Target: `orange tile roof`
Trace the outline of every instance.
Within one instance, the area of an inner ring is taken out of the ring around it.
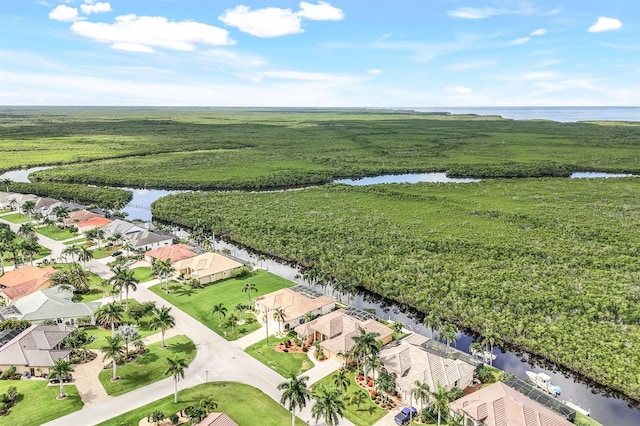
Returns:
[[[57,271],[53,267],[49,266],[42,268],[26,265],[18,269],[9,272],[0,278],[0,286],[7,287],[0,290],[12,301],[13,301],[39,290],[47,288],[51,286],[50,276]]]
[[[166,259],[170,259],[171,263],[196,256],[196,253],[193,252],[193,247],[185,244],[177,244],[173,245],[165,246],[145,252],[145,256],[153,257],[153,258],[162,260]]]
[[[99,217],[93,217],[89,219],[76,223],[77,228],[81,228],[90,226],[97,227],[101,227],[107,224],[112,222],[112,219],[108,219],[103,217],[97,216]]]
[[[95,217],[102,217],[101,215],[87,210],[77,210],[79,211],[70,212],[69,215],[69,221],[74,222],[79,221],[77,222],[84,221],[85,221]]]

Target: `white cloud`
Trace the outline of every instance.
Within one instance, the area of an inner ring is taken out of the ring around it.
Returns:
[[[78,15],[78,9],[74,8],[64,5],[59,5],[50,12],[48,16],[51,19],[64,22],[72,22],[76,21],[80,19]]]
[[[520,37],[522,38],[518,38],[509,42],[510,45],[517,45],[522,44],[527,42],[532,38],[528,37]]]
[[[264,65],[267,63],[263,58],[256,56],[242,54],[223,49],[211,49],[201,54],[201,58],[206,62],[210,62],[224,65],[233,68],[238,68],[243,69],[247,67],[254,67]]]
[[[485,61],[479,60],[477,61],[467,61],[455,63],[448,66],[448,69],[452,71],[463,71],[473,69],[483,68],[493,66],[498,63],[494,61]]]
[[[481,8],[483,9],[475,8],[464,7],[458,9],[452,10],[448,12],[449,16],[466,19],[482,19],[498,14],[495,10],[491,8]]]
[[[343,83],[357,81],[357,78],[340,76],[326,73],[305,72],[297,71],[268,71],[260,73],[260,76],[268,78],[291,80],[308,81],[331,82],[338,82]]]
[[[449,11],[448,15],[452,17],[466,19],[484,19],[492,16],[507,15],[529,16],[537,12],[528,2],[524,1],[513,2],[511,1],[495,1],[500,7],[485,7],[481,8],[463,7]]]
[[[464,94],[472,92],[472,89],[467,87],[461,86],[457,86],[453,87],[446,87],[445,90],[446,91],[451,93]]]
[[[322,21],[327,20],[338,21],[344,19],[344,14],[342,10],[333,6],[328,3],[320,0],[317,5],[311,4],[303,1],[299,4],[301,9],[298,13],[298,16],[313,20]]]
[[[543,28],[539,29],[537,29],[531,32],[530,35],[531,36],[541,36],[546,34],[547,32],[547,30]]]
[[[188,51],[195,50],[195,44],[218,45],[229,45],[235,42],[229,38],[228,31],[220,28],[193,21],[182,21],[172,22],[163,17],[157,17],[129,15],[117,16],[114,24],[102,23],[96,23],[84,21],[74,22],[71,27],[73,31],[80,35],[101,43],[110,43],[112,48],[119,50],[123,50],[135,52],[153,52],[155,47],[173,50]]]
[[[368,71],[367,69],[367,74],[374,75],[380,75],[384,72],[380,69],[369,69]]]
[[[290,9],[272,8],[274,7],[252,10],[246,6],[240,5],[232,9],[227,9],[224,14],[218,18],[227,25],[237,28],[241,31],[262,38],[276,37],[304,32],[301,28],[301,20],[299,16]]]
[[[104,13],[109,12],[113,10],[111,7],[110,3],[106,2],[99,2],[93,3],[93,1],[89,1],[85,0],[85,4],[80,5],[80,8],[83,13],[88,15],[94,13]]]
[[[593,25],[588,28],[588,31],[592,33],[596,33],[614,30],[616,30],[622,27],[621,21],[615,18],[603,17],[601,16]]]

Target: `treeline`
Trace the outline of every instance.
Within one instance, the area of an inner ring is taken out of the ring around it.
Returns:
[[[117,210],[122,208],[131,200],[133,196],[132,192],[123,189],[95,187],[79,184],[44,182],[29,183],[19,182],[11,182],[8,186],[9,191],[27,194],[33,194],[44,197],[48,197],[64,201],[81,203],[82,204],[92,204],[104,209],[111,210]]]
[[[542,356],[635,399],[640,399],[640,353],[636,348],[640,338],[640,264],[636,261],[640,253],[640,181],[633,179],[572,180],[566,179],[496,180],[467,184],[375,185],[367,188],[332,185],[304,190],[269,193],[200,193],[178,194],[157,200],[152,207],[154,218],[191,228],[203,220],[216,234],[268,255],[291,261],[313,272],[316,280],[346,291],[358,286],[424,312],[436,312],[440,319],[483,333],[489,326],[506,342]]]

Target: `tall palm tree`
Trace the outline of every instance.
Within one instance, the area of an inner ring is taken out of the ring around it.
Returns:
[[[38,241],[38,239],[34,236],[28,238],[22,239],[20,247],[23,254],[28,257],[31,265],[33,265],[33,260],[34,256],[40,252],[40,247]]]
[[[155,329],[161,328],[161,347],[165,349],[165,331],[175,326],[175,319],[170,313],[171,308],[166,306],[162,306],[159,308],[154,308],[153,315],[150,320],[149,323],[150,328]]]
[[[365,390],[360,388],[359,387],[352,395],[349,401],[349,403],[353,405],[355,404],[356,405],[358,410],[360,409],[360,405],[369,398],[369,396]]]
[[[59,205],[55,207],[54,207],[52,211],[56,217],[60,222],[62,222],[63,226],[66,226],[66,220],[69,216],[70,210],[65,206]]]
[[[282,332],[282,325],[286,320],[287,317],[284,308],[280,307],[279,307],[275,309],[274,308],[273,315],[272,313],[274,319],[278,322],[279,331]]]
[[[136,290],[139,283],[140,282],[136,279],[133,271],[129,269],[121,267],[115,267],[111,269],[115,275],[111,278],[111,282],[113,286],[125,290],[125,309],[128,309],[128,295],[129,289]]]
[[[430,329],[430,338],[433,339],[433,335],[434,331],[438,332],[441,326],[441,322],[439,318],[437,317],[433,311],[432,311],[427,315],[426,315],[423,321],[423,325],[428,328]]]
[[[29,220],[32,220],[32,215],[34,212],[36,207],[36,203],[32,200],[28,200],[23,203],[21,208],[24,213],[28,216]]]
[[[420,410],[422,413],[424,402],[429,398],[430,392],[429,385],[425,382],[421,382],[417,379],[414,383],[415,387],[413,388],[412,395],[415,400],[420,402]]]
[[[441,330],[438,336],[439,339],[445,341],[449,347],[453,342],[454,346],[457,340],[457,329],[455,325],[450,323],[447,323],[443,325]]]
[[[219,317],[219,325],[220,327],[222,321],[222,317],[226,316],[227,309],[222,302],[217,304],[212,307],[212,313],[214,314],[218,313]]]
[[[168,258],[163,260],[159,259],[155,260],[152,267],[152,271],[153,275],[157,277],[161,280],[160,284],[162,290],[164,281],[174,272],[174,268],[171,264],[171,260],[172,259]],[[167,281],[165,291],[169,290],[168,289],[168,283]]]
[[[94,231],[95,237],[98,241],[98,249],[100,249],[101,248],[101,244],[105,237],[105,230],[101,228],[95,228]]]
[[[378,354],[381,347],[381,343],[377,338],[380,334],[376,332],[369,332],[362,327],[358,327],[358,335],[352,337],[354,344],[351,350],[353,355],[356,359],[357,367],[358,372],[360,364],[363,363],[367,355]]]
[[[340,390],[335,388],[328,388],[319,384],[312,394],[312,398],[316,401],[315,402],[311,409],[311,414],[316,422],[321,418],[323,418],[327,426],[334,426],[338,424],[341,417],[343,417],[343,412],[345,408],[343,400],[342,401]]]
[[[341,369],[331,377],[333,377],[333,383],[335,387],[342,390],[345,395],[350,384],[351,384],[351,380],[349,379],[347,370]]]
[[[483,342],[487,347],[487,349],[492,356],[494,347],[494,346],[500,342],[500,338],[499,334],[495,332],[492,328],[487,327],[483,336]],[[492,365],[493,357],[489,356],[490,365]]]
[[[364,372],[366,377],[368,371],[372,371],[372,377],[376,378],[376,372],[382,367],[382,363],[377,353],[373,353],[367,355],[364,360],[364,366],[366,371]]]
[[[229,324],[230,324],[232,329],[232,333],[236,332],[235,331],[235,326],[237,323],[239,319],[238,316],[233,313],[231,313],[227,319],[228,323]]]
[[[8,178],[4,178],[3,180],[2,178],[1,184],[5,186],[6,192],[9,192],[9,187],[13,181],[12,180]]]
[[[308,376],[296,376],[294,372],[290,372],[287,381],[282,383],[277,386],[277,389],[283,391],[280,402],[283,405],[288,405],[288,409],[292,414],[292,426],[295,426],[295,412],[297,408],[301,409],[305,407],[307,402],[310,398],[311,394],[307,386]]]
[[[33,224],[28,222],[24,222],[26,223],[21,224],[17,233],[17,235],[18,235],[24,238],[28,238],[35,237],[35,228]]]
[[[174,357],[176,358],[167,358],[168,366],[164,372],[164,376],[173,376],[174,382],[174,403],[178,403],[178,382],[180,378],[184,378],[185,374],[185,370],[188,366],[186,360],[183,358]]]
[[[445,416],[447,415],[449,408],[449,404],[451,401],[451,395],[442,385],[438,383],[437,385],[437,389],[429,393],[433,399],[433,407],[437,410],[438,416],[438,426],[442,425],[441,424],[442,413],[444,412]]]
[[[242,288],[242,291],[248,293],[248,305],[251,310],[252,303],[251,305],[251,292],[253,291],[257,292],[257,288],[255,284],[255,283],[246,282]]]
[[[54,361],[54,365],[50,369],[50,375],[57,378],[59,382],[60,389],[58,397],[60,399],[64,397],[63,386],[63,379],[67,376],[74,371],[72,367],[70,362],[61,358]]]
[[[76,258],[80,256],[81,250],[78,246],[74,245],[67,247],[62,251],[62,255],[66,258],[67,255],[71,256],[72,263]]]
[[[78,254],[78,260],[81,261],[86,267],[86,262],[94,258],[94,254],[93,253],[86,245],[82,245]]]
[[[112,372],[113,374],[111,380],[115,382],[119,379],[116,374],[117,366],[117,361],[123,357],[125,349],[123,339],[119,334],[114,337],[106,336],[106,345],[101,348],[101,350],[103,353],[103,361],[110,359],[112,360]]]
[[[108,304],[101,306],[98,311],[96,317],[97,322],[102,325],[106,325],[110,324],[112,331],[112,338],[115,334],[115,324],[122,322],[124,310],[121,305],[114,302]]]

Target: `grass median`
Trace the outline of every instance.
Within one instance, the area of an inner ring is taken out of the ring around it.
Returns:
[[[112,372],[111,367],[100,372],[99,378],[106,392],[110,395],[115,396],[123,394],[163,379],[167,377],[163,374],[168,366],[167,359],[177,357],[184,358],[189,365],[192,362],[196,354],[196,348],[192,341],[186,336],[176,336],[165,340],[166,348],[160,348],[161,342],[154,343],[147,346],[147,352],[139,356],[136,360],[117,367],[117,374],[121,379],[115,382],[111,382]],[[105,361],[105,365],[111,366],[111,362]],[[171,392],[173,384],[167,391]],[[128,349],[132,349],[131,343]]]

